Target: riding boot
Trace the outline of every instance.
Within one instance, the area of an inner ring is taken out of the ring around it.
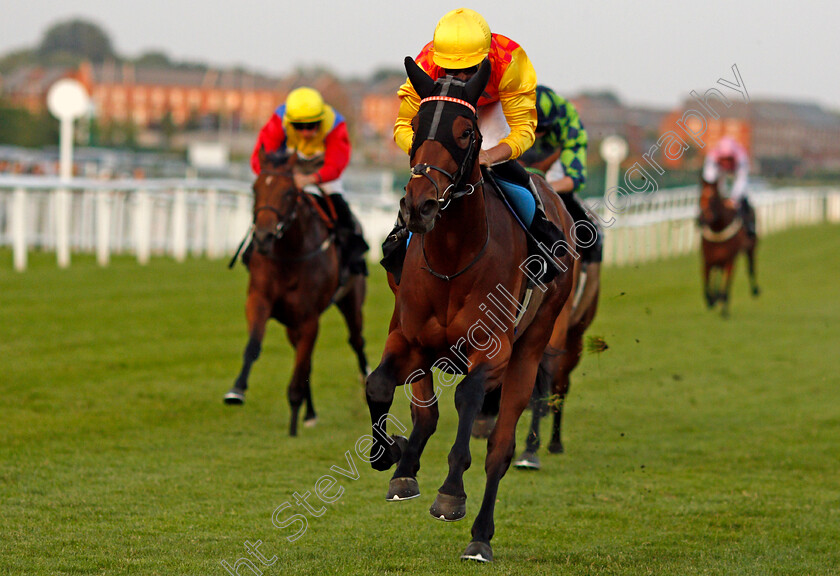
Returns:
[[[756,238],[756,228],[755,213],[746,196],[745,196],[740,199],[739,206],[739,214],[746,229],[748,235],[752,238]]]
[[[407,240],[409,232],[400,213],[391,232],[387,236],[382,245],[382,251],[383,257],[380,262],[384,269],[393,275],[396,284],[399,285],[404,261],[407,251]]]
[[[529,190],[535,199],[535,211],[533,219],[528,229],[533,240],[529,239],[529,254],[542,256],[546,261],[545,271],[539,279],[543,283],[549,283],[562,271],[552,255],[552,249],[559,241],[565,241],[565,236],[560,228],[548,219],[541,199],[528,171],[515,160],[510,160],[492,167],[493,173],[500,178],[520,185]],[[557,257],[563,254],[556,254]]]
[[[598,263],[602,262],[603,245],[602,241],[601,230],[594,218],[590,217],[583,206],[579,198],[572,192],[566,192],[562,193],[558,193],[567,210],[572,217],[576,225],[583,221],[589,222],[596,236],[593,243],[585,247],[578,247],[582,262],[587,263]]]
[[[341,252],[341,268],[348,270],[350,275],[361,274],[367,276],[367,269],[364,255],[370,248],[364,239],[348,204],[341,194],[333,193],[329,197],[335,209],[336,215],[336,238]]]

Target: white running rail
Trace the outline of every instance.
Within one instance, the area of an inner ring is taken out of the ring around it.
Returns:
[[[230,257],[249,228],[252,217],[252,195],[249,183],[226,180],[110,180],[74,179],[67,185],[52,177],[0,176],[0,245],[12,248],[15,270],[26,270],[29,250],[55,251],[59,267],[70,265],[72,253],[94,253],[100,266],[107,266],[113,254],[133,254],[142,265],[153,256],[168,256],[180,261],[192,255],[213,258]],[[604,264],[623,265],[666,258],[698,250],[699,234],[696,225],[698,187],[662,190],[647,198],[627,197],[620,213],[607,213],[603,203],[599,211],[604,220],[616,218],[612,225],[604,228]],[[760,235],[787,228],[821,222],[840,222],[840,188],[787,188],[752,193],[751,197],[756,209]],[[371,249],[370,259],[379,259],[381,242],[390,230],[397,215],[399,194],[395,193],[393,177],[389,172],[358,172],[344,177],[348,200],[361,221]]]

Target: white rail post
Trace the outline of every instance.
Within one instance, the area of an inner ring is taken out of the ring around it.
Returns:
[[[13,250],[14,267],[16,271],[24,271],[27,266],[26,221],[26,194],[23,189],[17,188],[13,194],[11,227]]]
[[[151,232],[150,228],[151,224],[151,204],[149,193],[145,190],[140,189],[136,193],[135,222],[135,229],[136,255],[139,264],[144,265],[148,264],[150,257]]]
[[[237,197],[236,214],[234,218],[234,229],[237,235],[234,240],[237,244],[241,239],[241,235],[246,233],[252,221],[253,199],[252,195],[240,194]]]
[[[205,199],[206,201],[206,256],[210,259],[215,259],[219,257],[219,247],[217,225],[218,193],[215,189],[210,189],[206,191]]]
[[[178,262],[182,262],[186,259],[187,245],[187,217],[186,194],[183,188],[178,188],[174,193],[172,218],[173,230],[173,257]]]
[[[101,266],[108,266],[110,259],[111,214],[110,197],[110,192],[103,190],[97,192],[96,201],[96,251],[97,263]]]
[[[56,234],[56,252],[58,267],[65,268],[70,265],[70,248],[69,237],[71,192],[64,188],[59,188],[54,191],[55,202]]]

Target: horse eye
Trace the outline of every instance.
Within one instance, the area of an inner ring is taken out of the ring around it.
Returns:
[[[461,136],[461,138],[465,138],[464,139],[468,138],[473,134],[473,130],[471,129],[465,129]]]

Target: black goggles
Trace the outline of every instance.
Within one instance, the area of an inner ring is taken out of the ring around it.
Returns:
[[[316,130],[320,128],[321,121],[315,121],[313,122],[292,122],[291,125],[295,130]]]

